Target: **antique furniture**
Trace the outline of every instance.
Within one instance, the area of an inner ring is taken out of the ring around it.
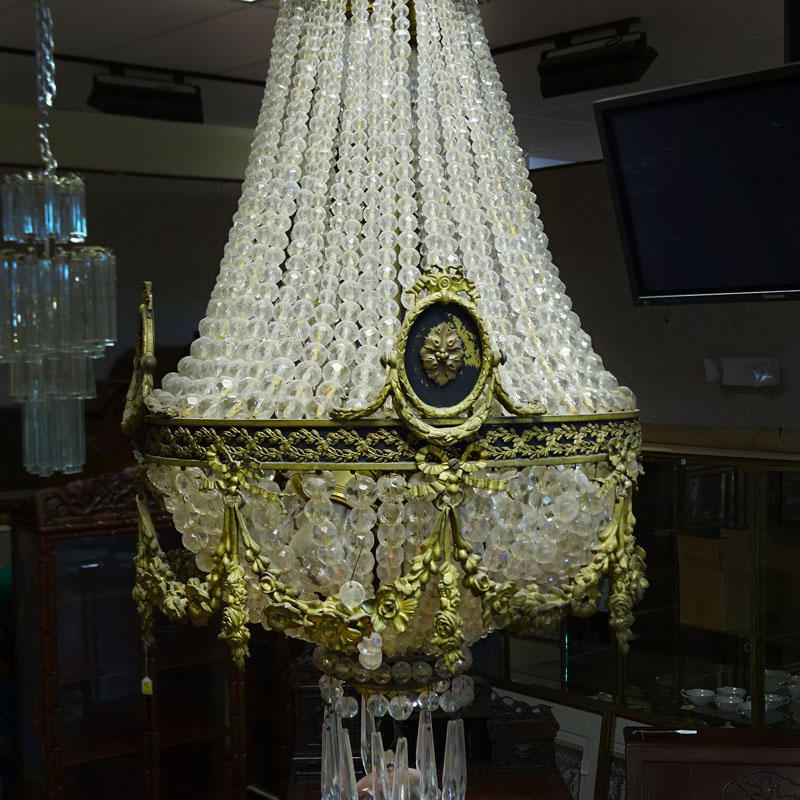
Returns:
[[[679,797],[697,800],[791,800],[800,796],[800,733],[786,732],[780,735],[757,730],[704,730],[692,735],[630,727],[625,729],[628,800],[674,800]]]
[[[144,651],[132,594],[136,532],[133,469],[37,492],[29,502],[18,501],[12,521],[17,675],[21,758],[24,765],[23,798],[81,800],[87,796],[120,800],[184,800],[240,798],[244,792],[245,747],[244,686],[240,672],[231,666],[227,649],[210,630],[197,630],[158,620],[154,646]],[[154,520],[168,540],[170,535],[162,513],[153,507]]]

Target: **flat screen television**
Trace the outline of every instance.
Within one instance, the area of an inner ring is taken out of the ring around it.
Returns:
[[[800,63],[775,69],[599,101],[594,107],[636,304],[800,298]]]

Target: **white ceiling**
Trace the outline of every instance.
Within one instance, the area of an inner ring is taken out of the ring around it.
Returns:
[[[590,104],[604,97],[777,66],[783,61],[783,0],[493,0],[482,8],[491,46],[499,46],[632,16],[642,17],[638,29],[647,31],[648,41],[660,54],[640,83],[544,100],[539,93],[537,67],[541,46],[499,56],[497,60],[516,119],[520,142],[534,158],[579,162],[601,157]],[[278,0],[248,3],[227,0],[49,0],[54,16],[56,52],[182,70],[189,70],[261,80],[265,77]],[[252,128],[256,119],[261,93],[258,87],[201,81],[206,122]],[[34,48],[33,0],[0,0],[0,46]],[[31,105],[33,101],[33,59],[0,54],[0,103]],[[61,61],[57,63],[57,107],[84,110],[95,68]]]

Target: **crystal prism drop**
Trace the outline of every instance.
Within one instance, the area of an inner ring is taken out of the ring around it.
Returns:
[[[416,767],[420,774],[419,781],[419,800],[437,800],[438,794],[436,763],[432,728],[431,711],[424,707],[420,712],[416,748]]]
[[[339,778],[338,787],[340,800],[357,800],[358,795],[356,785],[355,774],[350,739],[346,730],[340,726],[338,739],[339,741]]]
[[[467,780],[466,746],[465,739],[464,720],[460,717],[455,720],[457,728],[456,751],[456,764],[459,776],[458,781],[459,789],[458,800],[464,800],[466,792]]]
[[[367,703],[366,696],[362,695],[361,702],[361,718],[360,749],[363,769],[365,774],[370,773],[372,761],[371,754],[371,744],[372,736],[375,732],[375,722],[374,717],[367,707]]]
[[[411,800],[411,795],[409,783],[408,760],[408,745],[406,737],[401,737],[397,740],[397,744],[394,765],[391,800]]]
[[[466,759],[463,720],[457,719],[448,722],[442,779],[442,800],[464,800],[466,789]]]
[[[380,732],[374,732],[371,738],[373,800],[390,800],[389,784],[382,739]]]
[[[340,727],[336,715],[329,712],[326,707],[323,725],[322,736],[321,792],[321,800],[338,800],[339,796],[339,743],[336,731]]]

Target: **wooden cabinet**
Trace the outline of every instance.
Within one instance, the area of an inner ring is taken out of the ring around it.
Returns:
[[[36,493],[31,504],[21,504],[13,521],[16,644],[24,797],[69,800],[112,798],[119,800],[225,800],[244,796],[244,678],[230,663],[226,646],[216,638],[216,628],[200,629],[174,625],[158,616],[156,647],[144,649],[131,593],[136,535],[133,469]],[[158,526],[170,538],[168,520],[154,509]],[[142,680],[146,673],[152,680],[153,694],[142,694]]]
[[[706,729],[690,735],[671,732],[656,732],[647,729],[626,728],[627,800],[674,800],[679,797],[695,800],[747,800],[751,798],[792,798],[800,796],[800,735],[787,732],[780,734],[756,730]]]

